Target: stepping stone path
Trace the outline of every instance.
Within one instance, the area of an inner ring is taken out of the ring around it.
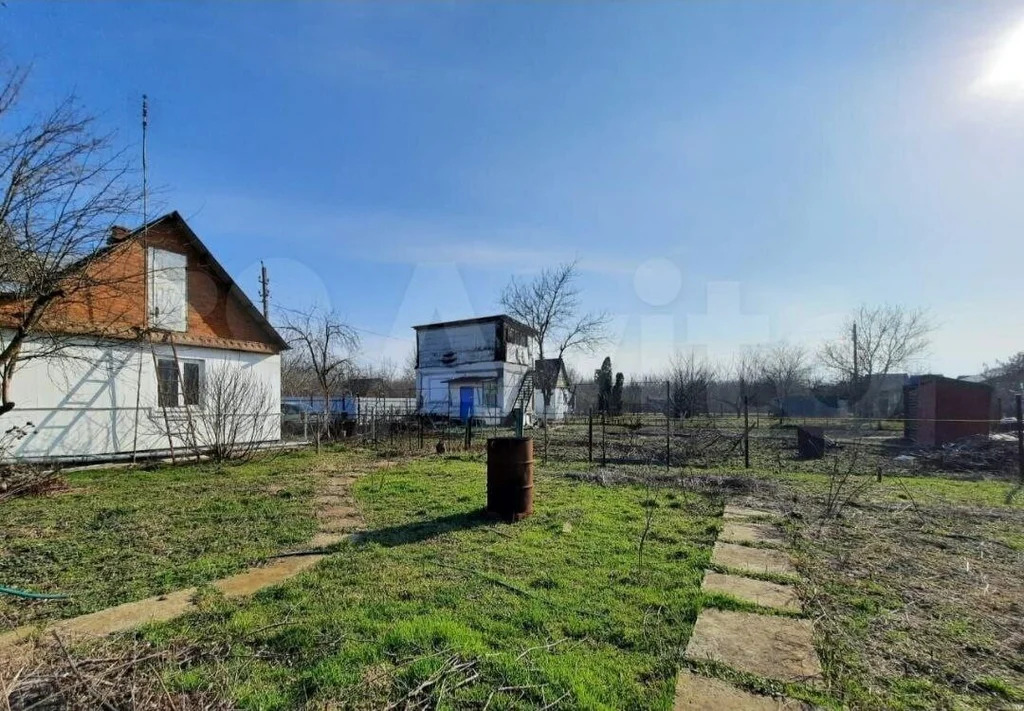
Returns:
[[[325,549],[340,542],[362,527],[362,521],[351,499],[351,486],[355,479],[371,469],[353,469],[342,472],[328,471],[321,490],[314,501],[319,530],[300,550],[286,551],[266,564],[210,583],[229,599],[250,595],[263,588],[283,582],[310,568],[326,556]],[[102,637],[146,624],[170,620],[196,609],[193,600],[198,588],[188,588],[161,595],[127,603],[77,617],[51,623],[42,631],[63,637]],[[40,628],[28,625],[0,635],[0,657],[26,653],[23,643],[29,641]],[[382,462],[383,467],[391,462]]]
[[[770,542],[775,543],[779,542],[778,531],[772,526],[767,524],[753,523],[743,523],[732,521],[727,521],[719,537],[721,541],[736,543],[763,543]]]
[[[789,558],[785,553],[775,550],[745,546],[720,542],[716,542],[713,552],[712,563],[725,568],[733,569],[742,573],[796,576],[796,571]]]
[[[740,689],[725,681],[716,678],[701,676],[683,669],[678,678],[674,707],[675,711],[796,711],[806,708],[802,702],[786,699],[781,699],[754,694]]]
[[[765,607],[774,608],[789,612],[799,613],[802,609],[799,599],[792,586],[786,585],[740,576],[707,571],[704,578],[702,588],[706,591],[726,594],[745,601]]]
[[[816,684],[822,681],[822,670],[813,642],[813,629],[810,621],[782,615],[728,611],[706,608],[698,616],[684,656],[691,661],[713,661],[739,671],[778,681]],[[783,544],[779,530],[770,524],[754,522],[773,518],[770,512],[744,507],[726,506],[723,517],[725,521],[720,540],[714,546],[712,564],[731,573],[707,571],[701,588],[708,592],[726,594],[743,601],[789,613],[798,613],[803,609],[792,586],[749,577],[753,575],[779,575],[796,577],[797,573],[785,551],[764,547]],[[678,678],[674,711],[697,711],[717,709],[748,711],[809,708],[801,702],[753,694],[720,679],[704,676],[684,669]]]

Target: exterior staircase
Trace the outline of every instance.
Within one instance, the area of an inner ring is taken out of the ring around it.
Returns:
[[[510,425],[514,424],[514,410],[521,407],[526,414],[533,397],[534,385],[534,369],[529,369],[524,374],[520,382],[516,396],[509,411],[505,417],[505,424]]]

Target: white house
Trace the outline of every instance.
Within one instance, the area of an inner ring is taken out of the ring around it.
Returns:
[[[15,407],[0,417],[0,431],[23,426],[29,434],[9,445],[3,456],[42,459],[101,460],[195,446],[197,434],[224,423],[209,390],[227,376],[252,384],[266,397],[247,406],[254,412],[239,412],[233,421],[235,434],[266,442],[280,439],[280,354],[288,345],[238,287],[176,211],[133,231],[116,228],[109,241],[88,267],[114,276],[68,303],[54,302],[43,325],[65,344],[59,353],[51,353],[53,339],[42,333],[27,341],[9,392]],[[0,295],[0,339],[7,344],[16,321],[18,302]]]
[[[571,385],[565,368],[564,361],[559,357],[535,361],[534,370],[534,382],[535,386],[534,405],[534,412],[539,421],[544,421],[551,422],[564,420],[571,413],[572,399]],[[551,395],[545,412],[545,407],[543,390],[546,384],[550,384]]]
[[[416,379],[417,385],[417,409],[421,414],[447,419],[464,421],[470,418],[492,424],[510,423],[514,409],[522,408],[526,414],[525,423],[530,424],[543,408],[543,400],[535,376],[542,362],[535,360],[538,350],[537,335],[534,329],[506,315],[491,316],[415,326],[417,345]],[[564,417],[568,407],[568,389],[563,366],[555,370],[545,366],[542,372],[555,374],[559,386],[549,410]]]

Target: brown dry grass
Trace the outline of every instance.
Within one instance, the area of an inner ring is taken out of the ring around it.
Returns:
[[[840,516],[820,526],[813,523],[825,504],[822,495],[795,488],[790,495],[794,511],[804,524],[795,527],[801,571],[808,580],[802,592],[808,614],[815,619],[819,649],[833,693],[853,709],[1007,708],[1024,700],[1024,545],[1024,509],[948,502],[917,486],[913,492],[898,480],[868,492],[864,500],[845,507]]]

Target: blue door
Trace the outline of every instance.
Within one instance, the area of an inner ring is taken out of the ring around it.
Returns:
[[[470,419],[473,414],[474,397],[473,396],[474,388],[469,386],[464,386],[460,388],[460,419],[464,422]]]

